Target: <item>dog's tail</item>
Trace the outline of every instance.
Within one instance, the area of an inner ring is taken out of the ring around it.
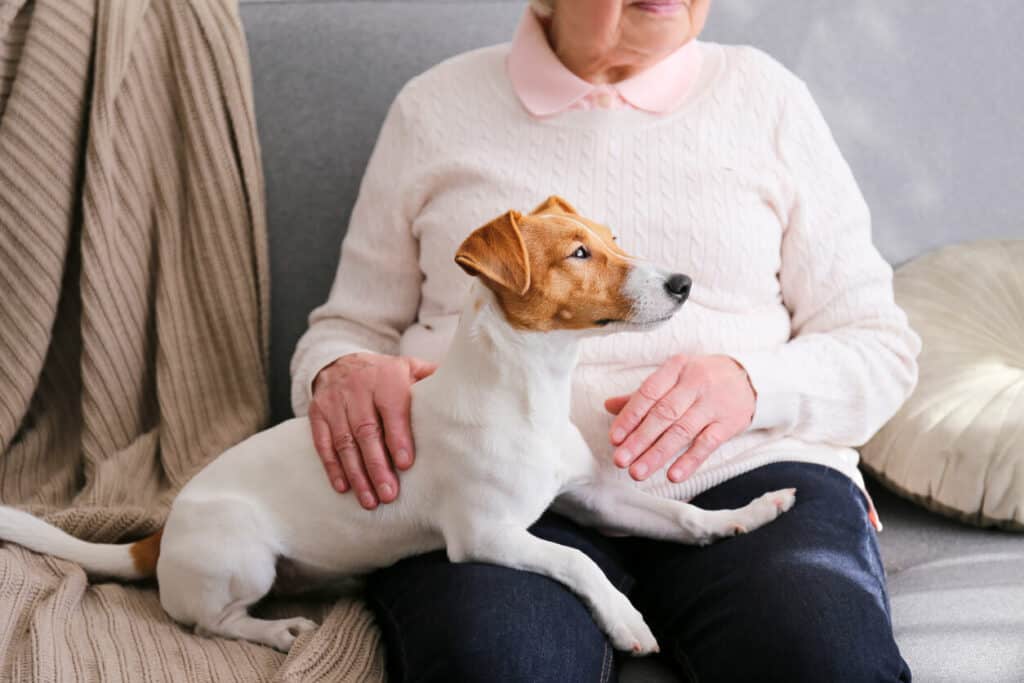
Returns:
[[[162,529],[146,538],[130,544],[103,544],[83,541],[23,511],[0,505],[0,540],[13,542],[36,552],[50,555],[77,563],[90,575],[127,580],[138,580],[154,576],[159,553]]]

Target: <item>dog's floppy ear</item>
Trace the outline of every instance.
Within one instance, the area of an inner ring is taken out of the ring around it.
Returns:
[[[521,296],[526,294],[530,287],[531,277],[528,253],[517,222],[523,217],[519,212],[513,210],[502,215],[472,232],[461,245],[455,254],[455,262],[470,275],[482,277],[500,286],[513,291]]]
[[[552,195],[534,209],[530,215],[534,215],[544,213],[561,213],[573,215],[579,215],[575,208],[564,199],[556,195]]]

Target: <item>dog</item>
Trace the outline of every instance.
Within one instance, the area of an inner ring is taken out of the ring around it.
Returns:
[[[157,576],[161,605],[172,618],[201,634],[248,640],[288,652],[298,636],[317,627],[306,618],[258,619],[247,609],[270,592],[282,561],[308,586],[324,586],[387,566],[408,556],[444,548],[452,562],[479,561],[539,573],[561,582],[581,598],[616,649],[639,655],[658,651],[658,643],[640,613],[583,552],[533,536],[527,530],[549,507],[582,524],[613,532],[698,545],[753,530],[773,520],[794,504],[795,489],[770,492],[739,509],[712,511],[644,493],[625,479],[602,473],[582,436],[569,417],[571,379],[581,339],[598,334],[651,329],[675,315],[689,295],[691,279],[628,256],[607,227],[581,216],[563,199],[552,196],[527,216],[511,210],[471,233],[456,251],[455,262],[474,278],[448,354],[435,373],[413,385],[411,416],[418,465],[402,474],[402,494],[395,502],[369,512],[352,495],[337,495],[324,476],[306,417],[292,419],[248,438],[215,458],[180,490],[162,530],[133,544],[86,543],[24,512],[0,507],[0,539],[78,563],[91,575],[131,581]]]

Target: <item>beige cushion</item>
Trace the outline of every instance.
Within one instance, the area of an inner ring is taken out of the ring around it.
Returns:
[[[920,378],[914,393],[888,424],[862,449],[863,464],[891,488],[929,508],[971,523],[1024,529],[1024,241],[979,241],[951,246],[921,256],[896,270],[895,295],[924,344],[919,358]]]

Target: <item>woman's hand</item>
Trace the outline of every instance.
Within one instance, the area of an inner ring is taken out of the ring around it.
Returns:
[[[411,385],[433,373],[437,365],[418,359],[365,353],[356,353],[343,356],[321,370],[314,379],[313,394],[308,413],[315,446],[330,480],[339,493],[354,487],[363,508],[372,509],[380,502],[392,502],[398,496],[398,479],[394,468],[405,470],[413,465],[414,453],[410,423]]]
[[[695,356],[676,355],[672,357],[646,379],[636,392],[630,395],[609,398],[605,403],[606,410],[617,416],[610,429],[611,443],[617,447],[613,459],[618,467],[630,467],[630,475],[637,480],[643,480],[681,450],[687,449],[670,467],[667,478],[678,483],[691,476],[716,448],[746,428],[752,421],[756,403],[756,393],[744,368],[732,358],[723,355]]]

